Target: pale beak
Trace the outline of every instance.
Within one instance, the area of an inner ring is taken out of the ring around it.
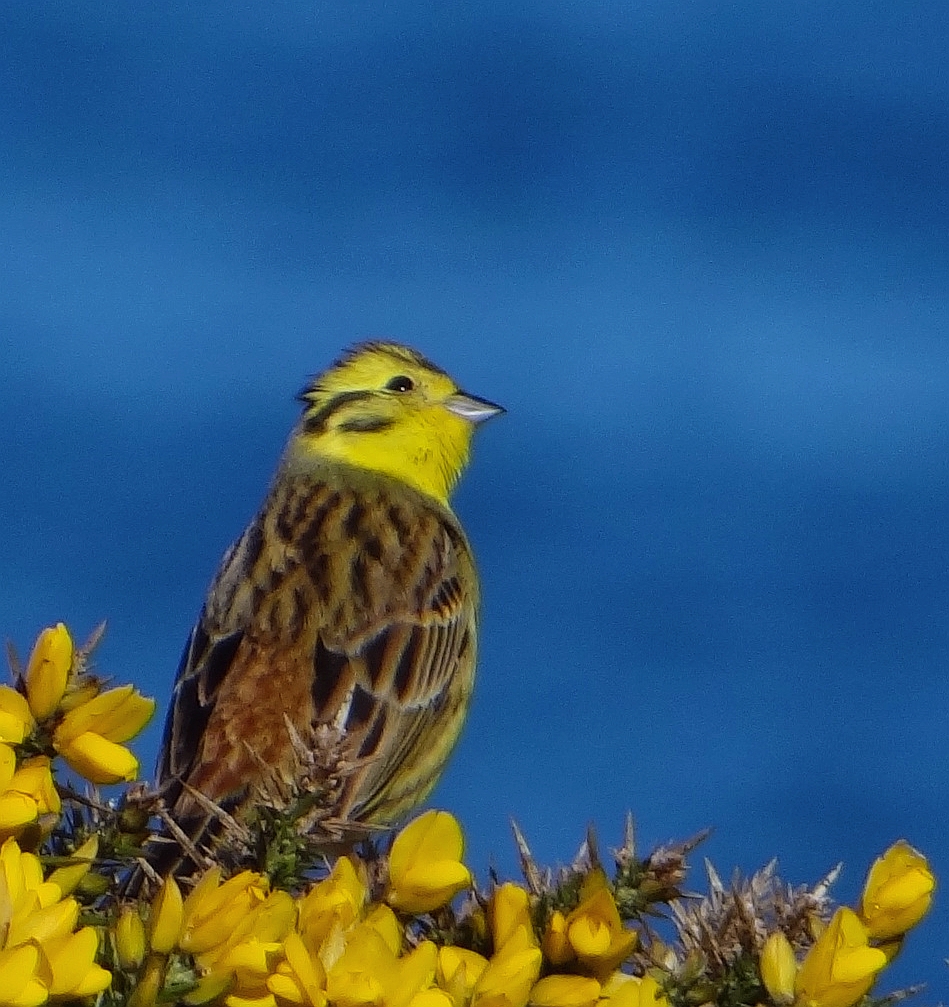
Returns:
[[[476,425],[484,422],[493,417],[505,413],[504,408],[489,401],[463,392],[458,392],[446,399],[444,405],[449,412]]]

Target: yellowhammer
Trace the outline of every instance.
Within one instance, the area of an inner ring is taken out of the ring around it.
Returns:
[[[355,347],[302,391],[303,410],[260,511],[224,557],[184,651],[166,724],[158,772],[159,790],[172,819],[200,850],[217,827],[213,804],[241,819],[250,804],[279,804],[310,789],[322,793],[320,813],[344,824],[388,825],[423,800],[432,789],[456,741],[466,715],[475,672],[478,581],[468,541],[447,500],[466,463],[474,426],[504,411],[498,406],[462,392],[448,375],[411,348],[372,341]]]

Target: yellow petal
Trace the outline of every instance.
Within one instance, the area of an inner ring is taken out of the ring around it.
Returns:
[[[471,885],[472,877],[467,867],[458,861],[438,861],[415,865],[391,883],[386,898],[390,905],[405,913],[421,913],[433,911],[447,904],[459,892]]]
[[[38,908],[24,916],[15,915],[7,937],[8,947],[34,940],[42,944],[70,934],[75,928],[79,912],[79,905],[74,899],[68,898],[44,908]]]
[[[380,981],[370,974],[362,971],[348,971],[329,975],[328,980],[327,996],[336,1007],[374,1007],[383,1003],[384,989]]]
[[[529,1002],[537,1007],[594,1007],[600,996],[601,986],[597,980],[577,975],[550,975],[538,981],[531,991]]]
[[[454,1002],[450,996],[445,992],[436,988],[431,988],[417,992],[408,1003],[407,1007],[454,1007]]]
[[[277,1002],[273,995],[268,993],[260,996],[244,996],[237,994],[230,994],[225,997],[224,1001],[225,1007],[277,1007]]]
[[[57,731],[54,737],[54,745],[73,770],[94,784],[105,785],[134,780],[138,775],[139,763],[129,749],[108,740],[96,733],[86,732],[64,742]]]
[[[295,977],[284,974],[279,971],[269,976],[267,980],[267,988],[278,1000],[297,1005],[304,1005],[311,1002]],[[325,994],[322,1000],[325,1004]]]
[[[182,998],[182,1002],[188,1005],[199,1005],[208,1003],[221,997],[232,984],[233,980],[231,975],[227,973],[209,973],[200,978],[195,989]]]
[[[284,954],[295,981],[294,985],[298,987],[304,998],[293,1002],[307,1003],[312,1007],[322,1007],[326,1002],[325,988],[326,976],[319,959],[310,955],[297,932],[289,932],[284,945]],[[272,980],[268,980],[268,988],[274,993],[280,996],[280,990],[270,985]]]
[[[37,979],[37,971],[41,964],[40,951],[36,945],[29,944],[0,951],[0,975],[3,979],[3,989],[0,993],[0,1003],[7,1007],[37,1007],[46,1002],[48,995],[47,987]]]
[[[394,955],[398,955],[401,950],[403,938],[403,929],[393,911],[387,905],[379,904],[373,907],[366,916],[363,924],[378,932]]]
[[[292,927],[296,914],[296,904],[288,892],[279,890],[270,894],[254,913],[252,933],[257,940],[265,943],[282,942]]]
[[[108,719],[104,718],[91,728],[111,741],[117,743],[124,743],[139,734],[152,718],[156,707],[156,699],[145,696],[133,689],[127,696],[121,706],[117,707]]]
[[[233,938],[244,926],[249,916],[266,899],[266,881],[261,875],[250,871],[244,871],[220,885],[221,869],[215,866],[205,873],[184,903],[184,929],[179,946],[183,950],[196,955],[203,954]]]
[[[609,950],[611,943],[611,934],[608,926],[599,919],[589,916],[581,916],[569,925],[568,936],[571,944],[579,956],[593,958],[605,955]]]
[[[45,756],[37,756],[24,761],[14,775],[9,784],[9,789],[29,796],[36,801],[40,814],[52,813],[58,815],[61,810],[61,800],[52,776],[50,759]]]
[[[261,942],[255,938],[250,938],[231,947],[221,961],[221,968],[233,970],[244,983],[251,983],[266,982],[266,978],[270,971],[269,958],[279,946],[278,944]]]
[[[454,946],[444,946],[439,949],[437,974],[438,984],[449,993],[455,1003],[468,1003],[475,986],[488,964],[488,960],[476,952]]]
[[[393,843],[389,858],[390,880],[386,901],[395,908],[408,913],[429,912],[446,904],[462,889],[471,883],[470,871],[460,862],[463,854],[463,836],[457,820],[447,812],[431,810],[421,815],[399,832]]]
[[[299,930],[310,948],[318,948],[337,921],[344,928],[351,926],[360,914],[367,898],[367,887],[362,866],[348,857],[340,856],[328,877],[314,884],[299,905]]]
[[[48,882],[57,884],[63,895],[70,895],[88,873],[98,852],[98,835],[94,834],[76,849],[71,856],[73,863],[55,869],[48,877]]]
[[[0,831],[7,834],[20,829],[25,825],[34,821],[38,818],[39,810],[35,799],[23,794],[9,791],[0,796]]]
[[[453,945],[448,945],[438,948],[438,969],[439,981],[452,982],[459,972],[463,972],[467,984],[473,986],[488,964],[488,959],[478,953],[465,948]]]
[[[423,861],[459,860],[463,853],[463,836],[459,823],[452,815],[445,811],[431,810],[419,816],[401,830],[394,841],[390,857],[390,864],[399,874],[413,862]]]
[[[875,861],[868,876],[861,902],[860,915],[868,928],[871,938],[880,941],[896,939],[917,924],[930,908],[936,881],[925,857],[904,840],[900,840]]]
[[[115,926],[115,943],[118,960],[121,967],[130,971],[138,968],[144,960],[146,948],[146,940],[144,924],[136,908],[130,907],[125,907],[120,914]]]
[[[603,884],[585,885],[585,890],[593,890],[566,919],[568,939],[581,962],[593,970],[597,977],[603,979],[628,957],[634,948],[637,941],[636,933],[624,927],[611,891],[605,887],[605,878]],[[594,872],[593,881],[597,881],[596,875],[603,872]]]
[[[622,974],[618,974],[605,986],[603,992],[608,995],[601,1003],[601,1007],[670,1007],[668,999],[662,994],[657,981],[648,975],[641,978]]]
[[[52,972],[52,980],[49,985],[50,996],[85,996],[100,992],[109,986],[112,974],[95,964],[94,960],[98,947],[98,935],[93,927],[87,926],[54,942],[49,942],[43,947]]]
[[[8,744],[0,743],[0,793],[6,791],[15,774],[16,768],[16,754],[14,749]]]
[[[541,951],[535,946],[533,936],[522,925],[492,957],[475,987],[471,1007],[485,1007],[485,1002],[497,995],[504,995],[512,1007],[525,1007],[531,990],[538,977],[542,961]]]
[[[14,904],[19,904],[24,892],[38,892],[44,886],[42,867],[36,855],[22,852],[14,838],[8,838],[0,848],[0,869],[5,879],[9,896]],[[42,899],[41,904],[45,906],[58,899],[60,894],[57,886],[48,886],[53,895],[52,899]]]
[[[19,744],[25,739],[35,725],[34,719],[29,704],[24,696],[19,692],[7,685],[0,685],[0,740],[14,744]]]
[[[136,735],[146,724],[154,712],[155,701],[142,696],[132,685],[125,685],[100,694],[71,710],[65,716],[57,732],[64,744],[86,732],[94,732],[114,743],[121,743]]]
[[[333,965],[327,969],[326,991],[328,999],[337,1007],[365,1007],[382,1004],[387,990],[383,980],[390,977],[395,971],[397,959],[378,932],[362,924],[349,932],[344,949]]]
[[[53,627],[44,629],[37,640],[30,657],[26,673],[26,692],[30,708],[37,721],[45,720],[55,711],[63,696],[73,662],[73,642],[64,624],[60,623]]]
[[[183,901],[179,887],[173,877],[164,880],[152,904],[148,928],[149,944],[152,950],[160,954],[169,954],[177,946],[183,927]]]
[[[520,928],[525,928],[528,933],[533,934],[528,891],[520,886],[509,882],[501,885],[492,893],[489,909],[490,921],[495,950],[500,949]]]
[[[762,980],[771,997],[779,1004],[791,1004],[794,999],[794,985],[797,969],[797,964],[791,944],[783,932],[778,931],[769,935],[762,949],[760,957],[760,969]]]
[[[80,997],[87,997],[94,996],[110,987],[112,980],[112,973],[93,962],[89,967],[83,977],[73,991],[73,995]]]
[[[407,1007],[417,994],[432,987],[437,963],[437,949],[432,941],[422,941],[418,946],[398,960],[386,984],[386,1007]]]
[[[547,959],[555,966],[562,965],[574,957],[573,949],[568,938],[566,919],[562,911],[556,910],[551,915],[542,943],[542,949]]]
[[[795,984],[797,999],[824,1007],[850,1007],[869,991],[878,973],[886,963],[886,956],[881,950],[868,947],[868,931],[853,911],[846,907],[840,907],[805,957],[797,973]]]

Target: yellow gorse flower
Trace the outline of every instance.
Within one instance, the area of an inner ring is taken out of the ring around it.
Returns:
[[[129,970],[136,969],[144,960],[147,947],[145,927],[137,908],[125,907],[121,912],[115,925],[114,934],[115,947],[118,961],[122,968]]]
[[[795,981],[797,970],[797,963],[792,946],[784,933],[779,931],[769,935],[761,951],[759,964],[762,981],[769,994],[779,1004],[791,1004],[795,998]]]
[[[454,1004],[465,1004],[469,1002],[478,981],[488,965],[488,959],[474,951],[464,948],[446,946],[438,949],[437,979],[438,985],[449,994]]]
[[[463,853],[463,835],[457,820],[447,812],[431,810],[421,815],[400,831],[392,846],[389,859],[390,880],[387,900],[394,908],[411,913],[430,912],[448,903],[457,893],[471,884],[471,873],[461,861]]]
[[[74,771],[94,784],[112,784],[136,778],[139,762],[124,743],[140,732],[154,712],[155,703],[129,685],[101,693],[98,680],[81,672],[85,660],[79,660],[68,629],[61,623],[42,630],[33,648],[21,685],[25,695],[7,686],[0,686],[0,745],[19,745],[31,740],[43,750],[47,763],[31,762],[19,768],[29,770],[11,786],[6,753],[0,751],[0,783],[8,784],[0,793],[0,835],[17,834],[21,828],[45,814],[59,815],[60,801],[49,772],[49,757],[59,754]],[[36,809],[33,815],[28,798],[35,798]],[[44,729],[36,734],[38,722]]]
[[[43,948],[50,971],[49,992],[50,997],[73,998],[93,996],[109,987],[112,977],[110,973],[95,962],[99,939],[95,928],[87,926],[74,933],[65,934],[46,942]]]
[[[221,868],[215,867],[206,872],[184,902],[183,911],[183,930],[179,942],[181,950],[198,956],[209,953],[229,940],[246,918],[262,904],[267,895],[267,884],[262,875],[247,870],[221,884]]]
[[[267,990],[280,1000],[309,1007],[325,1007],[327,1002],[325,971],[319,958],[310,954],[298,933],[292,932],[287,935],[283,950],[284,957],[267,981]]]
[[[46,720],[56,711],[63,698],[73,665],[74,649],[72,638],[64,624],[59,623],[42,631],[35,644],[28,663],[25,680],[27,698],[33,717],[38,721]]]
[[[0,744],[0,835],[9,836],[17,833],[26,825],[35,821],[39,814],[39,803],[35,796],[28,793],[24,793],[22,787],[14,785],[16,773],[16,754],[13,748],[6,744]]]
[[[529,1003],[538,1007],[595,1007],[600,997],[601,985],[596,979],[575,975],[554,975],[547,976],[536,983],[530,993]]]
[[[489,907],[489,919],[495,951],[501,948],[520,930],[524,930],[536,945],[530,909],[529,893],[521,886],[508,882],[497,887],[492,895]]]
[[[35,726],[35,721],[29,704],[25,697],[19,692],[7,685],[0,685],[0,742],[12,744],[21,744]]]
[[[283,943],[292,929],[296,914],[296,905],[291,896],[283,891],[274,891],[246,914],[223,943],[194,956],[200,968],[211,976],[229,979],[229,997],[242,998],[268,995],[267,983],[282,957]]]
[[[152,903],[147,929],[148,944],[151,950],[158,954],[167,955],[177,948],[184,926],[183,898],[179,887],[174,878],[170,877],[164,880]]]
[[[23,762],[18,769],[14,769],[15,755],[7,745],[0,744],[0,838],[20,835],[24,826],[31,824],[46,816],[58,816],[61,810],[61,800],[52,776],[50,760],[45,756],[36,756]],[[50,829],[54,822],[47,822]]]
[[[555,910],[551,915],[542,942],[543,952],[547,959],[555,966],[563,965],[574,957],[574,950],[568,938],[566,916],[559,910]]]
[[[55,748],[75,771],[93,783],[104,785],[133,780],[138,775],[138,759],[122,744],[140,732],[154,713],[155,701],[142,696],[131,684],[99,694],[68,711],[54,732],[53,741]]]
[[[379,933],[393,953],[398,954],[402,947],[403,941],[403,929],[392,909],[388,905],[380,904],[372,907],[367,913],[364,920],[364,924]]]
[[[364,877],[364,869],[349,857],[342,856],[337,861],[328,877],[314,885],[300,903],[298,929],[306,945],[314,951],[318,949],[334,926],[345,930],[352,926],[359,918],[366,904],[368,892]]]
[[[22,852],[12,837],[0,849],[0,1001],[0,1005],[40,1005],[50,997],[69,998],[92,996],[109,987],[112,974],[95,962],[98,946],[98,935],[93,927],[76,928],[79,912],[79,904],[71,897],[63,898],[59,883],[43,880],[40,862],[34,855]]]
[[[351,932],[344,951],[328,970],[326,990],[329,1000],[340,1007],[374,1004],[390,1007],[407,1007],[416,994],[431,987],[435,976],[437,953],[435,945],[429,941],[423,941],[409,953],[400,957],[390,948],[380,933],[373,928],[363,925]]]
[[[929,909],[935,887],[935,879],[926,858],[904,840],[900,840],[875,861],[870,870],[862,897],[859,912],[872,940],[885,941],[900,937],[919,922]]]
[[[542,954],[531,931],[521,925],[494,954],[475,985],[472,997],[472,1007],[485,1007],[494,1002],[496,997],[503,996],[511,1007],[526,1007],[531,990],[538,978],[542,963]]]
[[[670,1007],[668,998],[663,994],[657,981],[650,975],[638,977],[617,973],[603,987],[604,998],[600,1001],[602,1007]]]
[[[182,904],[177,942],[179,951],[192,954],[203,976],[195,990],[185,998],[185,1002],[195,1004],[216,1001],[223,996],[226,1006],[253,1002],[274,1003],[274,994],[268,990],[268,983],[284,959],[284,941],[291,930],[296,914],[296,904],[287,892],[267,893],[266,883],[261,875],[246,870],[221,884],[221,869],[216,867],[206,872]],[[292,990],[292,974],[285,976],[291,984],[283,987],[287,993]],[[307,1002],[290,999],[294,1004]]]
[[[456,893],[472,884],[459,823],[447,812],[427,811],[396,834],[388,858],[364,863],[357,855],[338,857],[329,875],[298,896],[270,889],[266,876],[246,870],[223,882],[221,866],[205,872],[185,899],[173,876],[164,881],[151,904],[128,905],[117,914],[110,932],[79,925],[80,905],[72,891],[95,892],[102,876],[86,879],[98,855],[99,836],[93,835],[64,858],[59,840],[44,842],[62,809],[53,774],[56,751],[90,779],[114,780],[138,767],[124,743],[142,728],[155,707],[131,686],[101,692],[97,679],[84,675],[85,651],[74,653],[68,632],[61,624],[42,633],[18,690],[0,686],[0,840],[0,916],[0,1007],[37,1007],[95,997],[113,981],[99,959],[102,931],[109,941],[104,960],[124,972],[114,994],[129,1007],[152,1007],[162,1001],[220,1007],[666,1007],[693,983],[713,1000],[721,992],[683,928],[678,947],[647,936],[637,954],[638,933],[624,925],[617,903],[628,906],[637,884],[619,856],[613,885],[600,867],[587,868],[577,897],[575,875],[555,884],[525,861],[530,886],[499,883],[487,901],[477,894],[460,909],[448,906]],[[808,940],[795,923],[793,947],[785,933],[772,933],[760,948],[760,982],[778,1007],[852,1007],[869,991],[888,958],[931,905],[936,880],[924,856],[901,840],[878,859],[870,870],[858,912],[841,908],[827,921],[822,895],[808,912],[813,943],[799,965],[794,948]],[[16,836],[57,857],[46,878],[39,858],[21,849]],[[773,920],[751,900],[749,926]],[[547,918],[541,940],[534,928],[535,917]],[[704,925],[716,926],[715,916],[695,917]],[[455,939],[469,946],[437,945]],[[639,978],[621,970],[648,971]]]
[[[39,977],[44,963],[39,948],[34,945],[23,945],[9,949],[0,950],[0,974],[3,978],[3,989],[0,993],[0,1007],[38,1007],[47,1001],[49,994],[48,987]]]
[[[0,903],[8,912],[2,922],[8,926],[10,913],[16,912],[18,908],[33,901],[42,908],[51,905],[59,899],[61,893],[57,885],[44,881],[42,867],[38,858],[34,854],[22,852],[14,839],[8,839],[0,848],[0,888],[3,892],[3,899]]]
[[[600,978],[607,976],[630,955],[637,943],[637,933],[624,927],[605,875],[600,868],[589,874],[584,881],[581,891],[581,902],[566,918],[566,936],[577,958]]]
[[[883,952],[868,945],[869,935],[867,929],[854,912],[846,907],[841,907],[835,913],[830,922],[805,957],[797,974],[795,983],[796,1003],[800,1007],[850,1007],[870,990],[878,973],[888,961]]]

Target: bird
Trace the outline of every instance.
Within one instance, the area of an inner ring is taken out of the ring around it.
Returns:
[[[196,850],[207,856],[219,827],[215,808],[238,822],[255,806],[285,802],[308,787],[319,791],[320,817],[371,831],[395,824],[428,797],[456,744],[468,710],[476,669],[479,581],[467,536],[449,504],[450,494],[467,465],[474,428],[506,410],[492,402],[464,392],[448,374],[414,349],[392,341],[358,343],[308,383],[297,398],[303,406],[260,510],[223,557],[184,649],[165,723],[155,786],[177,834],[189,840],[162,855],[164,873],[193,874]]]

